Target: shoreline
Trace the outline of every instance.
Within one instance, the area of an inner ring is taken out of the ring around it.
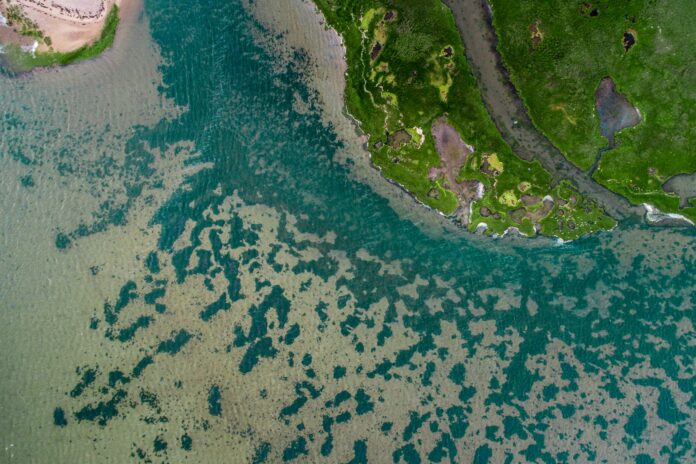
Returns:
[[[330,126],[344,146],[336,153],[335,161],[347,167],[352,178],[367,185],[376,193],[387,200],[400,216],[413,222],[433,236],[450,236],[462,232],[470,237],[477,237],[460,227],[449,217],[421,202],[401,185],[385,177],[372,161],[367,134],[361,129],[361,123],[348,110],[345,99],[347,67],[345,42],[340,34],[328,24],[319,7],[311,0],[291,0],[287,9],[281,12],[273,0],[244,1],[244,5],[250,13],[261,25],[275,34],[258,34],[257,42],[277,56],[278,66],[283,67],[292,60],[292,53],[302,48],[311,56],[310,64],[305,71],[308,87],[313,91],[316,102],[321,109],[320,115],[324,124]],[[427,208],[414,208],[414,200]]]
[[[641,206],[645,211],[645,220],[649,225],[662,227],[667,226],[687,226],[694,227],[696,224],[687,217],[676,213],[665,213],[653,205],[646,203],[641,204]]]
[[[53,0],[49,6],[36,0],[0,0],[0,14],[5,19],[0,21],[0,28],[14,31],[14,38],[5,32],[5,40],[10,39],[6,44],[26,45],[26,39],[34,41],[37,52],[53,52],[68,53],[95,42],[99,39],[106,24],[109,13],[114,6],[120,6],[123,0]]]
[[[455,213],[448,215],[422,202],[402,184],[383,175],[380,167],[373,163],[368,140],[368,135],[362,128],[362,123],[349,112],[345,100],[345,91],[347,68],[347,61],[344,66],[346,70],[342,76],[341,85],[341,94],[343,105],[343,114],[352,122],[355,132],[362,141],[362,148],[367,154],[372,168],[379,173],[380,178],[395,186],[418,204],[425,207],[429,211],[435,211],[438,216],[446,219],[458,228],[476,235],[488,235],[492,238],[502,238],[515,235],[527,238],[546,238],[552,240],[557,244],[567,244],[584,237],[594,235],[600,231],[584,234],[574,239],[563,238],[556,235],[544,235],[537,232],[531,235],[524,233],[514,226],[509,227],[501,233],[486,234],[489,225],[484,222],[479,222],[475,230],[471,231],[457,221]],[[615,218],[624,219],[631,216],[642,216],[646,223],[652,225],[663,225],[669,222],[684,226],[695,225],[682,215],[662,213],[650,204],[631,205],[628,200],[610,191],[592,179],[583,179],[587,182],[577,182],[580,174],[577,169],[570,169],[574,175],[570,176],[581,193],[590,193],[590,197],[600,201],[606,212],[607,205]],[[446,0],[442,2],[452,11],[460,37],[465,46],[470,64],[479,76],[478,81],[484,102],[490,113],[490,102],[486,102],[486,92],[489,82],[481,82],[481,60],[471,60],[468,46],[461,28],[461,11],[457,11],[456,5],[462,6],[466,1]],[[495,68],[501,71],[502,85],[518,99],[515,109],[528,116],[525,107],[510,80],[494,42],[488,43],[494,55]],[[346,61],[347,51],[343,38],[333,27],[329,26],[320,8],[312,1],[319,24],[328,29],[337,37],[343,50],[342,59]],[[545,151],[541,156],[545,162],[541,164],[548,169],[550,163],[556,176],[563,172],[568,175],[567,163],[552,162]],[[486,17],[484,32],[493,33],[493,41],[497,40],[490,17]],[[548,150],[548,147],[537,141],[536,146],[526,146],[531,151]],[[470,0],[472,4],[479,3],[479,9],[487,5],[486,0]],[[516,139],[511,130],[504,130],[500,132]],[[529,140],[516,140],[512,145],[516,146]],[[613,231],[618,225],[617,221],[608,231]],[[511,121],[518,123],[520,119],[512,117]],[[543,134],[539,132],[538,136],[542,137],[547,142]],[[480,37],[486,39],[485,33]],[[533,160],[539,157],[532,155]],[[641,214],[641,208],[646,212]],[[530,124],[534,131],[534,126]]]
[[[46,50],[47,45],[53,43],[49,35],[44,35],[43,31],[33,32],[30,38],[33,42],[29,45],[25,44],[28,33],[18,34],[16,30],[11,30],[15,38],[20,37],[20,40],[3,40],[3,47],[0,54],[0,68],[12,75],[28,72],[38,68],[46,68],[58,65],[63,66],[92,58],[100,55],[106,50],[113,46],[120,21],[123,15],[119,5],[123,4],[124,9],[130,10],[130,4],[134,0],[107,0],[111,8],[103,20],[89,26],[93,29],[98,30],[98,37],[93,41],[91,29],[89,34],[78,34],[80,47],[66,52],[56,50],[51,46]],[[8,26],[1,26],[0,37],[2,32],[8,30]],[[65,28],[58,28],[65,33]],[[21,26],[26,28],[26,22]],[[37,23],[31,23],[34,28]],[[67,30],[72,30],[70,25]],[[19,27],[15,24],[14,28]]]
[[[534,238],[554,244],[567,243],[592,234],[586,234],[571,239],[537,232],[533,234],[521,233],[517,227],[512,226],[497,233],[485,232],[490,228],[472,230],[459,223],[455,214],[446,214],[420,200],[401,183],[383,175],[381,168],[373,162],[367,134],[362,127],[362,123],[351,114],[346,104],[347,51],[344,39],[327,21],[321,9],[313,0],[298,0],[297,5],[302,12],[298,16],[295,12],[285,17],[279,17],[278,9],[263,0],[246,4],[255,18],[264,26],[283,35],[280,43],[266,37],[261,38],[268,48],[269,44],[284,63],[289,61],[284,48],[308,50],[313,59],[307,71],[308,82],[317,95],[323,113],[322,118],[329,124],[333,125],[339,137],[347,146],[340,155],[355,162],[358,152],[361,168],[363,164],[370,169],[362,169],[362,181],[367,181],[372,188],[390,200],[398,198],[397,208],[400,215],[405,216],[418,223],[435,222],[446,230],[466,233],[468,237],[505,238],[524,237],[525,241]],[[341,72],[331,72],[327,74],[327,69],[340,68]],[[324,34],[311,31],[319,26]],[[299,33],[295,28],[302,25],[306,26]],[[413,208],[413,202],[426,208]],[[311,21],[311,26],[301,21]],[[337,54],[332,49],[337,49],[341,52]]]
[[[457,213],[446,214],[422,201],[399,182],[382,174],[382,168],[373,162],[369,144],[369,135],[362,129],[363,123],[350,113],[346,103],[345,94],[347,82],[348,66],[346,58],[348,52],[343,37],[332,27],[328,23],[321,9],[315,2],[310,1],[319,25],[329,30],[339,41],[343,52],[341,57],[344,62],[344,72],[341,76],[340,82],[341,86],[340,91],[342,106],[342,114],[350,121],[355,133],[361,141],[361,148],[366,152],[370,166],[377,174],[383,183],[386,179],[386,184],[395,186],[412,201],[421,206],[425,207],[423,211],[438,213],[434,215],[445,220],[457,229],[463,231],[472,236],[485,236],[489,238],[498,239],[517,236],[526,239],[550,240],[553,244],[566,244],[587,236],[593,235],[600,231],[581,235],[576,238],[564,238],[550,234],[541,234],[537,229],[533,235],[522,232],[518,227],[510,226],[500,233],[485,233],[489,228],[488,224],[480,221],[473,231],[457,220]],[[443,2],[446,6],[450,7],[449,2]],[[617,226],[616,222],[611,230]],[[464,43],[464,37],[460,37]]]
[[[322,119],[333,126],[339,137],[346,145],[337,158],[340,162],[350,160],[347,164],[353,164],[352,172],[359,174],[360,180],[369,184],[375,191],[389,199],[401,215],[419,224],[438,224],[438,236],[445,231],[466,233],[468,237],[505,238],[524,237],[525,242],[534,238],[556,245],[565,244],[594,235],[599,232],[585,234],[575,238],[561,237],[551,234],[531,234],[519,232],[519,228],[512,226],[497,233],[486,232],[488,226],[470,230],[457,222],[455,215],[448,215],[424,203],[398,182],[383,175],[380,168],[372,160],[367,134],[362,130],[362,123],[351,114],[347,107],[345,99],[347,67],[346,57],[347,53],[345,42],[340,34],[329,25],[321,10],[313,0],[296,0],[290,14],[284,9],[285,16],[281,15],[276,7],[267,0],[262,0],[255,2],[245,2],[246,6],[262,27],[278,33],[280,37],[269,38],[265,33],[259,35],[260,41],[278,55],[281,68],[291,60],[291,51],[304,48],[312,58],[306,70],[307,80],[315,94],[322,111]],[[634,216],[643,216],[641,207],[631,208]],[[413,201],[427,208],[413,208]],[[615,223],[608,231],[614,230],[619,225]]]
[[[348,72],[347,49],[343,38],[327,21],[323,13],[313,0],[293,0],[294,7],[301,11],[295,18],[295,11],[288,16],[276,17],[277,7],[267,7],[274,0],[256,0],[253,4],[247,3],[249,10],[255,18],[265,26],[282,35],[281,43],[269,43],[267,38],[260,38],[267,48],[272,46],[274,53],[280,53],[282,60],[290,60],[282,48],[287,47],[291,50],[303,48],[312,56],[311,66],[307,73],[308,86],[316,92],[324,123],[332,126],[338,137],[346,145],[337,154],[337,161],[351,168],[351,172],[358,181],[368,184],[377,194],[386,198],[399,215],[425,228],[435,235],[463,232],[469,237],[481,236],[467,230],[456,222],[453,215],[447,215],[421,201],[402,184],[383,175],[381,168],[372,161],[368,135],[362,128],[362,122],[350,113],[345,98]],[[414,208],[414,203],[424,208]],[[311,24],[302,24],[306,20]]]

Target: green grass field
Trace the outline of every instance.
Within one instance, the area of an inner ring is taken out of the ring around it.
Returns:
[[[663,184],[675,174],[696,172],[696,154],[693,149],[696,138],[696,62],[692,57],[696,34],[692,19],[694,4],[688,0],[659,1],[649,0],[542,1],[530,0],[491,0],[494,12],[494,24],[500,40],[499,48],[514,84],[522,97],[536,126],[575,164],[584,169],[591,166],[599,149],[608,144],[601,134],[593,95],[602,77],[611,76],[617,88],[641,112],[642,122],[617,134],[615,148],[603,154],[593,178],[610,189],[626,197],[634,204],[649,203],[666,212],[679,213],[696,220],[696,207],[679,208],[679,198],[662,190]],[[623,41],[626,31],[635,36],[635,44],[626,51]]]
[[[6,58],[14,72],[24,72],[39,67],[45,67],[59,65],[66,65],[95,57],[112,46],[119,21],[118,7],[114,5],[108,14],[99,39],[95,42],[73,51],[64,53],[58,52],[45,52],[32,54],[24,51],[18,46],[7,46],[5,49]]]
[[[347,49],[348,70],[346,96],[347,109],[361,124],[362,130],[369,135],[372,160],[386,177],[399,183],[422,202],[447,214],[452,214],[461,204],[454,192],[444,188],[441,179],[430,180],[429,171],[441,165],[431,131],[434,121],[445,115],[449,124],[457,130],[465,142],[476,149],[458,174],[460,180],[477,180],[483,184],[485,195],[473,205],[470,228],[474,230],[479,222],[486,222],[489,233],[501,233],[512,226],[529,235],[536,233],[531,218],[541,208],[541,199],[549,194],[555,201],[553,209],[537,222],[541,233],[571,239],[595,230],[611,228],[615,224],[591,201],[582,199],[577,192],[572,193],[573,202],[563,201],[573,186],[564,182],[552,188],[550,176],[538,162],[526,162],[514,155],[497,130],[483,104],[477,84],[469,69],[463,45],[450,10],[439,0],[315,0],[330,24],[343,36]],[[391,143],[387,135],[406,130],[412,139],[402,144]],[[482,168],[484,160],[495,159],[501,167],[494,176]],[[522,204],[519,199],[523,193],[540,199],[536,204]],[[483,206],[488,214],[484,218],[480,213]]]

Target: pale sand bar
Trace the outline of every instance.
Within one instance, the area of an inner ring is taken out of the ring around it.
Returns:
[[[94,42],[99,38],[109,12],[114,5],[120,5],[123,0],[0,0],[0,14],[6,17],[7,8],[13,5],[19,6],[27,18],[36,23],[43,34],[51,39],[51,47],[54,51],[67,52],[75,50],[83,46]],[[18,43],[25,46],[28,38],[7,31],[8,27],[0,24],[0,39],[5,43]],[[39,41],[38,51],[49,51],[49,46]],[[30,43],[34,41],[29,38]]]

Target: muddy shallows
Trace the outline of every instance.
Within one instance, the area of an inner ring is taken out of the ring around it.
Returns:
[[[596,91],[595,96],[596,107],[600,120],[600,128],[602,135],[608,139],[610,148],[615,145],[614,137],[616,133],[623,129],[637,125],[641,120],[639,111],[631,104],[625,96],[617,92],[613,80],[609,77],[605,77],[601,81]]]

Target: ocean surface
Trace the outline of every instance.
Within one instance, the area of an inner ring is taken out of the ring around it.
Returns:
[[[695,230],[623,223],[615,230],[561,245],[546,239],[494,239],[471,235],[415,202],[371,168],[359,134],[341,110],[341,46],[319,21],[311,5],[303,0],[210,1],[178,2],[149,0],[127,11],[114,49],[88,63],[21,76],[0,75],[0,365],[0,463],[240,462],[443,462],[504,463],[535,462],[696,463]]]

